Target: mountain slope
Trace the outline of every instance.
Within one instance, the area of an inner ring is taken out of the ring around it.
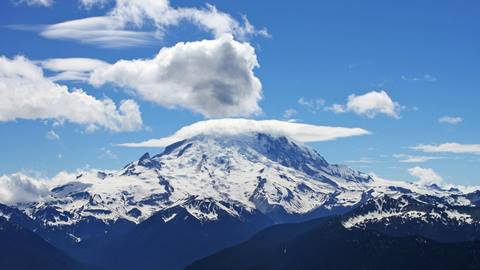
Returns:
[[[440,243],[420,237],[391,237],[372,231],[355,229],[351,230],[344,228],[339,218],[325,218],[323,219],[297,224],[278,225],[267,229],[259,233],[249,240],[239,245],[221,251],[213,255],[198,261],[186,268],[188,270],[206,269],[213,270],[258,270],[329,269],[335,270],[350,269],[419,269],[480,269],[480,242]]]
[[[250,213],[242,213],[241,219],[231,216],[225,209],[237,207],[218,203],[214,201],[197,200],[193,198],[189,198],[188,202],[182,202],[181,206],[175,206],[154,215],[140,224],[133,230],[117,241],[112,242],[100,256],[99,264],[113,269],[156,269],[160,266],[164,269],[181,269],[193,261],[211,254],[225,247],[240,243],[258,231],[274,223],[257,210]],[[189,205],[204,208],[209,208],[210,213],[215,213],[217,219],[200,221],[183,207]]]
[[[312,217],[340,212],[345,212],[373,197],[384,194],[401,194],[405,193],[436,196],[456,196],[457,201],[473,203],[460,192],[435,189],[404,182],[383,181],[344,166],[330,164],[315,150],[284,137],[276,137],[265,134],[247,134],[234,136],[198,136],[172,144],[161,153],[152,157],[148,154],[143,155],[139,160],[131,163],[121,170],[108,172],[96,171],[88,171],[80,174],[69,182],[52,189],[50,195],[46,200],[23,207],[24,212],[34,219],[39,219],[47,226],[66,227],[92,219],[108,225],[122,220],[126,223],[139,224],[154,214],[192,196],[237,205],[243,205],[242,209],[258,210],[277,222],[297,221],[303,217]],[[215,219],[215,215],[209,215],[198,209],[185,208],[199,220]],[[228,212],[234,217],[240,214],[232,209]],[[80,235],[75,235],[82,240],[88,240]]]
[[[479,202],[477,193],[466,193],[456,189],[445,190],[439,187],[431,187],[403,182],[387,181],[356,171],[345,166],[329,164],[316,150],[285,137],[259,133],[232,135],[200,135],[176,142],[165,148],[162,153],[152,156],[147,153],[137,160],[116,171],[105,171],[91,170],[83,172],[62,184],[52,188],[48,196],[34,203],[14,205],[37,226],[36,232],[50,243],[78,259],[87,262],[94,261],[105,266],[116,264],[118,268],[130,266],[134,261],[148,269],[154,269],[158,259],[176,269],[194,260],[220,249],[247,239],[255,232],[275,223],[298,222],[329,215],[344,214],[385,195],[397,200],[403,196],[416,201],[426,197],[439,199],[428,203],[442,203],[451,207],[474,207]],[[446,215],[442,220],[456,220],[456,215]],[[366,208],[356,216],[370,214],[370,208]],[[468,214],[476,226],[479,216]],[[466,236],[461,231],[457,236],[461,239]],[[179,259],[179,254],[188,254]],[[475,229],[470,235],[476,236]],[[152,254],[156,250],[163,252]]]
[[[67,255],[51,245],[32,232],[20,226],[10,222],[4,217],[0,217],[0,269],[31,270],[29,269],[48,270],[85,270],[88,268],[76,262]]]
[[[175,206],[182,208],[200,222],[218,220],[217,215],[208,208],[199,208],[200,204],[192,205],[182,204],[192,197],[199,201],[213,201],[219,205],[237,205],[232,208],[224,209],[229,216],[241,220],[243,213],[260,212],[273,222],[296,221],[346,210],[364,199],[365,184],[373,181],[369,176],[341,166],[330,165],[314,150],[283,137],[276,137],[264,134],[248,134],[239,136],[222,137],[210,136],[198,136],[172,144],[160,154],[152,157],[147,154],[118,171],[90,171],[82,173],[67,183],[53,188],[48,198],[34,204],[17,206],[48,231],[42,236],[59,247],[88,260],[90,250],[99,243],[108,242],[123,236],[137,225],[154,215]]]
[[[437,197],[424,195],[418,196],[413,196],[409,194],[402,194],[404,195],[394,197],[385,195],[373,198],[351,211],[343,216],[342,225],[347,228],[354,228],[368,230],[373,230],[396,236],[420,235],[443,242],[452,242],[476,240],[480,240],[480,207],[472,205],[453,205],[449,204],[449,197]]]

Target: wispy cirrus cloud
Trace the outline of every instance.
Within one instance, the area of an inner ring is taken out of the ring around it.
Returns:
[[[21,4],[25,4],[29,6],[39,6],[48,7],[53,5],[54,1],[52,0],[13,0],[12,2],[15,4],[19,5]]]
[[[346,160],[345,163],[354,164],[367,164],[378,163],[378,161],[374,159],[367,157],[361,157],[363,158],[352,160]]]
[[[412,81],[414,82],[419,81],[432,82],[436,82],[437,80],[438,79],[434,76],[430,74],[426,73],[421,76],[417,76],[409,77],[405,75],[401,76],[402,80],[408,81]]]
[[[68,21],[50,25],[40,26],[39,34],[43,37],[51,39],[70,40],[106,48],[118,48],[140,46],[148,44],[156,40],[161,38],[160,34],[153,31],[149,31],[133,30],[126,28],[125,23],[114,17],[107,16],[105,17],[92,17]],[[30,29],[21,25],[15,25],[11,28],[19,29]],[[35,31],[37,28],[30,28]]]
[[[405,163],[421,163],[433,160],[437,160],[444,159],[444,157],[436,156],[421,156],[402,154],[395,154],[392,156],[400,161],[398,162]]]
[[[411,149],[424,152],[433,153],[443,153],[466,154],[480,154],[480,144],[462,144],[450,142],[449,143],[437,144],[420,144],[416,146],[411,147]]]
[[[456,125],[464,121],[462,117],[454,116],[443,116],[438,119],[438,122],[444,124]]]
[[[291,109],[286,109],[283,113],[283,118],[286,119],[291,119],[299,113],[294,109],[290,108]]]
[[[55,75],[48,78],[54,81],[88,81],[92,72],[96,69],[102,67],[109,65],[109,64],[103,61],[98,59],[86,58],[52,58],[47,60],[38,61],[38,64],[45,69],[55,72]]]
[[[326,103],[324,99],[319,98],[315,99],[308,99],[304,97],[300,97],[297,101],[298,104],[303,106],[307,108],[310,112],[315,113],[316,113],[322,109]]]
[[[245,40],[249,37],[258,35],[268,37],[270,33],[265,29],[256,29],[249,21],[246,16],[242,16],[240,22],[229,14],[219,11],[215,6],[207,4],[205,8],[187,7],[173,7],[168,0],[125,0],[107,1],[81,0],[82,5],[87,8],[102,7],[108,2],[115,2],[114,7],[106,15],[66,21],[50,25],[38,26],[33,28],[20,25],[12,26],[17,29],[34,30],[38,27],[40,35],[46,38],[68,40],[110,48],[119,47],[126,47],[144,45],[156,40],[161,40],[169,29],[185,23],[193,24],[201,30],[211,33],[217,38],[225,34],[230,34],[241,40]]]
[[[47,132],[45,136],[47,138],[45,139],[52,140],[56,140],[60,139],[60,136],[53,130],[51,130]]]

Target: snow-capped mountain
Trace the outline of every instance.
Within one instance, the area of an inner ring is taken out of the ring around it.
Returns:
[[[151,157],[148,153],[118,171],[105,172],[99,171],[89,171],[81,174],[66,184],[53,188],[48,198],[38,203],[23,206],[23,210],[34,219],[39,220],[46,226],[71,226],[86,220],[94,220],[109,224],[121,221],[134,224],[138,224],[156,213],[177,206],[183,207],[194,217],[199,220],[214,220],[218,218],[216,211],[221,209],[233,217],[241,218],[243,212],[251,212],[257,210],[270,217],[276,222],[282,222],[286,217],[328,212],[346,211],[370,198],[385,194],[393,195],[398,194],[428,195],[448,198],[453,205],[473,203],[458,190],[451,191],[417,185],[409,183],[384,181],[341,165],[331,165],[315,150],[284,137],[279,137],[258,133],[229,136],[200,135],[167,146],[163,153]],[[209,203],[191,204],[191,197],[199,202],[204,201]],[[175,217],[165,217],[166,222]]]
[[[315,151],[305,146],[300,145],[284,137],[276,138],[263,134],[225,137],[201,136],[178,142],[166,148],[163,153],[150,157],[149,153],[118,171],[108,172],[91,171],[80,174],[70,182],[52,189],[49,198],[44,201],[26,207],[25,211],[35,219],[41,218],[47,226],[63,226],[75,224],[91,217],[108,224],[121,219],[138,224],[159,211],[187,202],[189,198],[195,197],[199,200],[209,200],[233,216],[241,217],[241,211],[250,211],[257,209],[266,214],[280,210],[288,214],[302,214],[311,212],[323,206],[327,207],[354,205],[360,201],[366,185],[374,180],[371,177],[343,166],[330,165]],[[216,219],[215,207],[200,208],[185,203],[185,208],[198,220]]]
[[[395,217],[401,225],[404,221],[457,224],[468,224],[469,236],[479,236],[474,225],[479,221],[476,206],[479,201],[478,193],[465,193],[455,188],[446,190],[436,186],[425,186],[404,182],[387,181],[340,165],[329,164],[316,150],[286,137],[260,133],[245,133],[232,135],[199,135],[170,144],[162,153],[152,156],[147,153],[118,171],[85,171],[63,184],[52,188],[47,197],[35,203],[16,205],[12,208],[29,217],[39,235],[51,243],[79,259],[107,267],[114,265],[116,269],[139,267],[149,269],[155,265],[159,257],[171,269],[179,269],[189,263],[222,248],[246,239],[256,232],[272,224],[290,221],[300,221],[327,215],[345,214],[342,225],[348,228],[364,228],[379,224],[386,225]],[[0,215],[10,215],[5,211],[0,210]],[[158,252],[151,255],[146,249]],[[180,258],[171,254],[182,254]]]

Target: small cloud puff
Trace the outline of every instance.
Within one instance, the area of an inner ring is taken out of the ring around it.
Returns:
[[[408,169],[409,174],[417,178],[417,183],[423,185],[430,185],[435,184],[440,185],[444,184],[444,181],[442,177],[436,173],[433,169],[429,168],[424,168],[416,166],[412,168]]]
[[[448,124],[455,125],[460,123],[463,122],[463,118],[460,117],[444,116],[440,118],[439,117],[438,122],[444,124]]]
[[[51,130],[47,132],[46,137],[49,140],[56,140],[60,139],[60,136],[53,130]]]
[[[346,104],[335,104],[325,109],[336,113],[341,113],[352,112],[358,115],[364,116],[368,118],[373,118],[380,114],[384,114],[391,117],[396,118],[400,117],[400,112],[402,109],[401,105],[397,102],[394,102],[390,97],[385,91],[372,91],[365,94],[358,96],[354,94],[350,95]]]

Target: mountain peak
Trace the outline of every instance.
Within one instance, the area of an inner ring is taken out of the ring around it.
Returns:
[[[141,161],[150,159],[150,154],[148,152],[144,153],[140,158],[139,161]]]
[[[197,153],[200,160],[204,155],[210,158],[217,158],[221,164],[225,159],[221,157],[236,155],[243,156],[253,162],[257,162],[262,159],[267,159],[271,161],[293,169],[300,170],[309,175],[318,174],[318,170],[326,170],[330,166],[326,160],[315,150],[293,139],[286,136],[259,132],[245,132],[240,134],[218,135],[220,134],[197,135],[168,145],[162,153],[153,157],[153,159],[158,160],[163,156],[170,156],[173,158],[178,158],[188,152],[193,151]]]

